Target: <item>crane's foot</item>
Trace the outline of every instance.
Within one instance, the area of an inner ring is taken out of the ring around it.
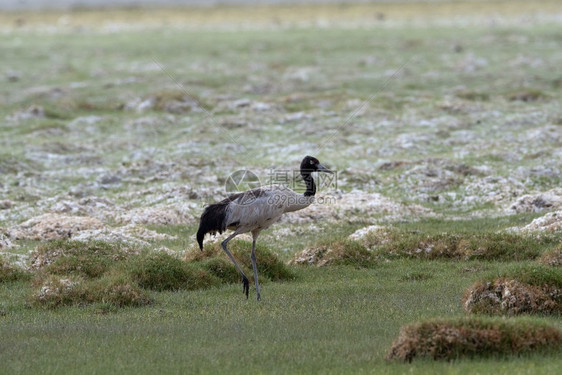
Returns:
[[[243,289],[243,293],[246,295],[247,299],[249,295],[249,281],[247,277],[246,276],[242,276]]]
[[[260,301],[261,299],[260,293],[258,291],[257,296],[257,301]]]

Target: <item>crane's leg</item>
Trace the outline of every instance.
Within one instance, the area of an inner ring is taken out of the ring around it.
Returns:
[[[257,238],[257,234],[254,234],[253,237],[252,247],[251,258],[253,269],[257,298],[258,302],[261,298],[260,294],[260,290],[258,280],[258,274],[257,269],[256,258],[255,247]]]
[[[249,281],[248,279],[240,267],[231,253],[227,248],[227,243],[232,239],[239,234],[239,233],[235,231],[234,233],[224,240],[221,244],[222,248],[233,263],[235,267],[241,275],[242,276],[243,288],[243,293],[245,293],[247,298],[248,298],[249,292]]]

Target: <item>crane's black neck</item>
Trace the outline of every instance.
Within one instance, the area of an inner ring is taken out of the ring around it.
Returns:
[[[313,178],[310,171],[305,170],[301,169],[301,175],[306,185],[306,190],[304,193],[304,197],[313,196],[316,194],[316,186]]]

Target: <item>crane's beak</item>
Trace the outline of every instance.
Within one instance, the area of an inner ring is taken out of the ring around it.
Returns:
[[[323,172],[331,174],[333,174],[333,172],[322,165],[321,164],[317,164],[317,171],[319,172]]]

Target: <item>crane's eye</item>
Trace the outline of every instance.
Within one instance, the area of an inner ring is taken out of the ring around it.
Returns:
[[[314,161],[312,160],[310,160],[310,164],[313,165],[314,163]]]

